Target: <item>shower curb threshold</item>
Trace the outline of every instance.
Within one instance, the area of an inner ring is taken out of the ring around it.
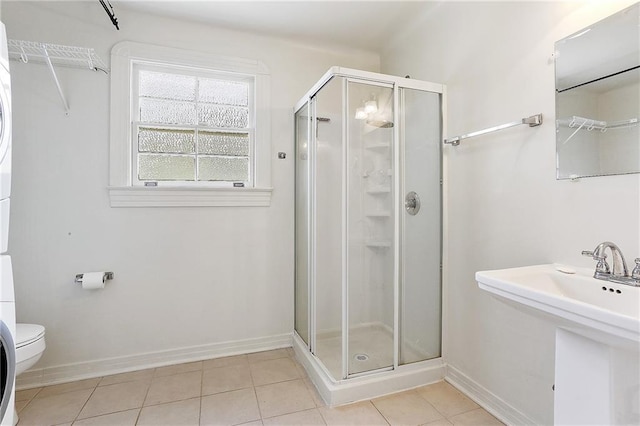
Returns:
[[[299,336],[294,333],[293,340],[293,348],[297,359],[302,364],[321,397],[329,407],[333,407],[370,399],[442,381],[445,375],[445,365],[441,358],[429,360],[399,367],[397,370],[381,372],[369,375],[347,379],[336,382],[330,378],[310,352],[306,350],[306,346]]]

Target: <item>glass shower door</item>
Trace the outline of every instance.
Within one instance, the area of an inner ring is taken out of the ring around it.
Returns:
[[[393,86],[388,84],[380,84],[349,79],[347,91],[348,114],[347,159],[347,199],[348,313],[348,347],[346,364],[350,375],[378,369],[391,368],[394,363],[394,259],[393,241],[394,237],[393,150]]]
[[[310,342],[309,337],[310,273],[309,234],[310,228],[309,220],[310,214],[310,191],[309,178],[310,172],[309,161],[309,123],[311,118],[309,112],[309,104],[307,104],[295,114],[296,143],[295,148],[296,159],[295,164],[296,171],[295,188],[295,285],[294,289],[295,307],[294,329],[308,346]]]
[[[344,77],[333,77],[312,99],[312,124],[311,128],[313,184],[314,190],[312,215],[315,245],[313,274],[315,274],[314,290],[315,310],[315,340],[312,344],[312,351],[336,380],[342,379],[342,327],[343,313],[342,304],[343,298],[342,287],[344,266],[342,221],[344,204],[343,185],[344,158],[342,124],[343,120],[342,98]]]
[[[399,365],[440,357],[441,351],[441,235],[441,143],[440,94],[431,92],[402,88],[399,92],[400,116],[400,150],[402,175],[401,182],[401,204],[399,208],[401,223],[401,252],[399,324]]]

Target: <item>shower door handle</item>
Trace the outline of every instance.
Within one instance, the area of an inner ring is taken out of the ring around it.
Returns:
[[[421,203],[419,197],[417,193],[411,190],[405,197],[405,208],[407,212],[411,215],[415,215],[420,211]]]

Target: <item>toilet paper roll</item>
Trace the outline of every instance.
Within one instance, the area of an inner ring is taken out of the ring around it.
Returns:
[[[105,276],[105,272],[99,271],[101,272],[87,272],[83,273],[82,284],[82,288],[90,290],[95,289],[100,289],[104,288]]]

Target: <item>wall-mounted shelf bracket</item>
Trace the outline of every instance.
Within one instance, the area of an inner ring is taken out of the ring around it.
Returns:
[[[49,69],[64,107],[66,115],[69,111],[69,106],[54,67],[56,65],[67,67],[86,69],[97,71],[101,71],[108,75],[109,70],[92,48],[87,48],[17,40],[8,40],[8,51],[10,59],[26,63],[32,62],[45,64]]]
[[[477,131],[444,140],[444,144],[450,144],[454,146],[458,146],[463,139],[465,139],[486,134],[523,124],[527,124],[531,127],[535,127],[541,125],[543,121],[542,114],[537,114],[532,116],[524,118],[520,120],[500,125]]]
[[[58,78],[54,68],[51,60],[48,54],[46,47],[42,47],[45,57],[46,63],[50,71],[65,110],[65,114],[69,114],[69,108],[68,103],[65,96],[63,92]]]

